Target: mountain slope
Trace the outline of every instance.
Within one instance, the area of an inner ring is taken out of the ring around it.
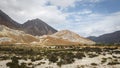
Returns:
[[[24,31],[29,34],[35,35],[39,35],[39,36],[43,35],[47,35],[52,34],[58,31],[56,30],[44,22],[39,19],[32,19],[34,20],[30,20],[24,23],[23,26],[23,31]]]
[[[102,35],[101,35],[98,37],[87,37],[90,39],[98,43],[105,43],[109,44],[116,43],[120,43],[120,31],[116,31],[116,32],[106,34]]]
[[[63,31],[59,31],[51,35],[45,35],[38,37],[40,39],[39,44],[44,45],[59,45],[57,46],[62,45],[81,45],[85,44],[90,45],[95,44],[95,42],[80,36],[77,34],[68,30],[61,30]]]
[[[72,42],[68,40],[57,38],[50,35],[45,35],[43,36],[42,36],[39,38],[40,40],[39,44],[44,45],[58,45],[56,46],[63,45],[68,45],[66,46],[72,45],[76,45],[80,44],[76,42]]]
[[[38,39],[31,35],[27,34],[22,31],[11,29],[3,25],[0,25],[0,44],[8,44],[21,43],[28,43],[35,42],[35,41],[39,42],[39,39]]]
[[[80,44],[95,44],[95,42],[83,37],[82,37],[75,33],[68,30],[64,30],[60,31],[52,35],[54,37],[67,40],[72,42],[76,42]]]
[[[6,14],[2,11],[0,9],[0,24],[3,25],[4,25],[10,28],[16,29],[20,27],[20,24],[19,24],[13,20]]]
[[[37,45],[45,45],[43,46],[52,45],[72,45],[87,44],[95,44],[94,42],[85,38],[81,37],[78,35],[70,31],[66,30],[60,31],[56,33],[51,35],[37,36],[36,37],[29,34],[24,33],[23,31],[11,29],[3,25],[0,25],[0,44],[19,44],[17,43],[22,44],[29,44],[34,45],[32,44]]]
[[[54,37],[51,35],[38,36],[36,37],[29,34],[24,33],[23,31],[11,29],[3,25],[0,25],[0,44],[7,44],[5,45],[12,44],[24,44],[37,45],[41,45],[39,46],[44,45],[44,46],[51,45],[77,45],[80,44],[76,42],[72,42],[68,40],[58,38]]]

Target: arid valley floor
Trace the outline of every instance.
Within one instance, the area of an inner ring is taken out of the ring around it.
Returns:
[[[6,45],[2,46],[1,44],[0,49],[0,68],[120,68],[120,46],[118,45],[111,46],[109,45],[89,45],[73,46],[52,46],[46,47],[34,46],[20,45],[22,46],[10,45]]]

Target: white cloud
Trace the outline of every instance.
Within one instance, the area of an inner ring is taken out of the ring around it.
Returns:
[[[26,21],[30,19],[37,18],[39,18],[43,20],[49,24],[50,23],[60,23],[61,20],[63,23],[70,22],[66,19],[67,17],[67,13],[62,12],[62,10],[59,10],[58,7],[65,8],[72,6],[75,6],[76,4],[76,2],[80,1],[80,2],[85,0],[0,0],[0,9],[1,9],[11,17],[15,20],[20,23],[24,23]],[[90,13],[92,12],[88,10],[84,10],[83,12],[80,12],[81,14]],[[45,5],[48,4],[48,3],[52,4],[48,6],[49,5]]]
[[[0,0],[1,1],[0,4],[0,8],[11,17],[15,20],[19,22],[19,23],[23,23],[28,20],[30,19],[39,18],[48,23],[48,24],[55,23],[61,23],[62,20],[63,23],[68,21],[66,19],[66,14],[59,10],[58,7],[58,6],[51,5],[47,6],[46,4],[47,4],[49,0]]]
[[[50,0],[50,3],[53,5],[65,8],[65,7],[74,6],[75,6],[74,2],[75,4],[76,0]]]
[[[89,1],[94,3],[103,1],[101,0],[89,0]]]
[[[105,0],[77,0],[83,2],[85,3],[86,2],[94,3],[98,3],[103,1]]]
[[[115,31],[120,30],[120,18],[119,20],[120,16],[120,12],[115,12],[117,13],[113,13],[108,15],[100,14],[96,14],[92,13],[85,16],[81,16],[77,15],[79,16],[75,18],[78,19],[76,23],[70,23],[66,25],[68,25],[70,26],[65,29],[69,29],[78,33],[83,36],[98,36],[106,33],[110,33]]]

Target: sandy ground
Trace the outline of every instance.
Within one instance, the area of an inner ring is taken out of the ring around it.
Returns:
[[[102,58],[107,58],[111,57],[112,59],[115,59],[111,56],[113,55],[106,54],[108,55],[102,56],[104,55],[100,55],[98,56],[93,58],[85,57],[82,59],[75,59],[75,62],[71,64],[62,65],[61,67],[57,66],[57,64],[55,63],[51,63],[46,59],[47,60],[44,59],[33,62],[29,59],[27,61],[25,60],[19,60],[19,63],[25,62],[26,63],[32,63],[35,67],[36,68],[48,68],[46,67],[51,68],[95,68],[93,67],[98,68],[120,68],[120,64],[114,65],[107,65],[109,61],[110,63],[111,59],[108,59],[107,62],[106,61],[103,65],[102,62],[101,64]],[[0,68],[10,68],[6,66],[7,61],[8,62],[11,62],[11,60],[4,60],[0,61]],[[41,62],[45,62],[45,64],[37,65],[37,64]],[[94,66],[92,65],[91,64],[91,63],[95,63],[98,64]],[[120,57],[120,55],[116,54],[118,55],[114,54],[115,56]],[[120,62],[120,59],[117,60]]]

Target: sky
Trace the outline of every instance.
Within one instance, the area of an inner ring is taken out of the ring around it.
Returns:
[[[0,9],[10,16],[13,20],[17,21],[17,22],[22,24],[28,20],[34,19],[38,18],[42,20],[51,26],[58,30],[70,30],[79,34],[80,35],[85,37],[90,36],[98,36],[104,34],[109,33],[120,30],[120,0],[0,0]]]

